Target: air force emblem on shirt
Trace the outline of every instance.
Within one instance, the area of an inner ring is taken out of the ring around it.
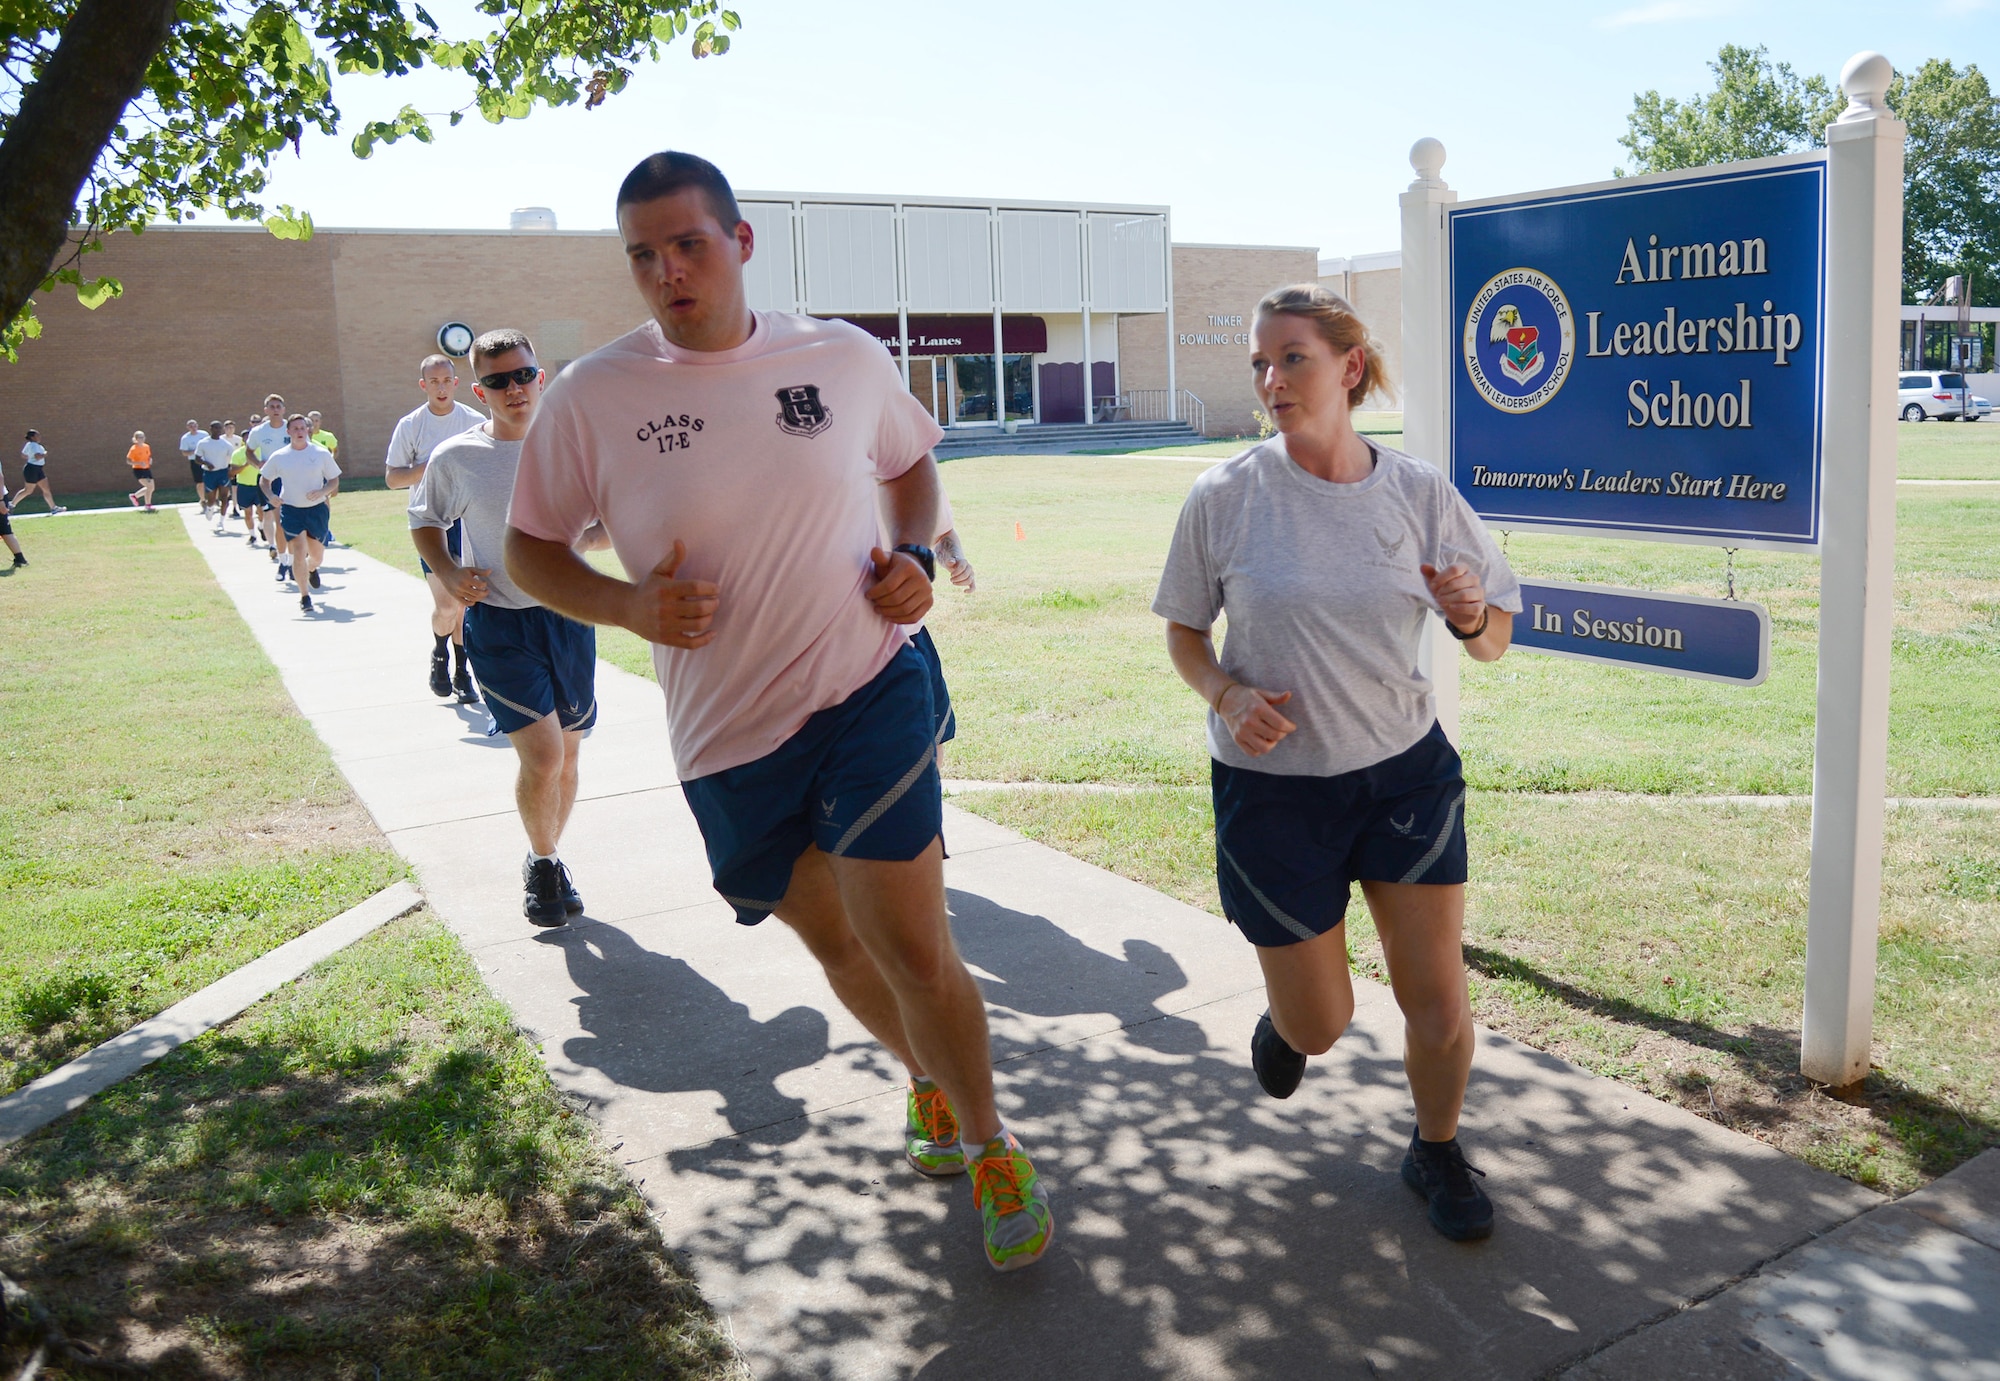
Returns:
[[[782,431],[805,438],[815,436],[830,426],[831,412],[820,400],[818,385],[805,384],[780,388],[775,395],[782,406],[776,420]]]

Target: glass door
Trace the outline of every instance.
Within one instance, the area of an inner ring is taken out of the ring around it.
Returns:
[[[997,421],[993,356],[988,355],[950,356],[954,382],[954,423],[961,424]]]

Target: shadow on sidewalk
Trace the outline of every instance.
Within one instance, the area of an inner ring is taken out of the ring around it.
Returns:
[[[763,1023],[752,1019],[747,1008],[682,960],[645,949],[613,925],[591,925],[542,931],[537,942],[562,948],[571,978],[583,994],[576,1000],[580,1024],[593,1035],[566,1040],[562,1052],[572,1063],[600,1070],[619,1085],[656,1094],[714,1090],[725,1102],[724,1114],[733,1132],[756,1145],[769,1147],[795,1141],[806,1132],[804,1100],[781,1093],[774,1082],[782,1074],[816,1064],[830,1053],[826,1016],[810,1007],[794,1006]]]
[[[1058,1243],[1035,1270],[996,1279],[979,1254],[979,1224],[967,1181],[922,1182],[900,1158],[901,1102],[886,1094],[669,1155],[677,1235],[731,1308],[759,1376],[1071,1377],[1537,1376],[1865,1206],[1860,1191],[1713,1128],[1619,1113],[1600,1085],[1558,1060],[1489,1036],[1472,1078],[1467,1144],[1499,1202],[1500,1229],[1488,1244],[1454,1245],[1436,1236],[1398,1175],[1411,1118],[1395,1013],[1376,1007],[1362,1017],[1287,1104],[1263,1097],[1241,1054],[1260,1000],[1230,998],[1178,1016],[1158,1004],[1188,981],[1171,954],[1145,940],[1127,939],[1122,959],[1087,946],[1048,919],[953,891],[954,930],[992,1005],[996,1033],[1041,1019],[1110,1013],[1122,1028],[1062,1045],[997,1038],[1002,1113],[1022,1129],[1054,1193]],[[713,988],[700,1007],[661,1027],[709,1044],[741,1040],[742,1010]],[[732,1107],[766,1106],[767,1057],[745,1058],[756,1079],[721,1089]],[[651,1077],[707,1059],[686,1048],[658,1056]],[[665,983],[675,961],[637,953],[614,962],[654,966]]]

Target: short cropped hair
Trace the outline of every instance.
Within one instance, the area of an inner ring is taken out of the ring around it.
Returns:
[[[498,328],[484,333],[475,340],[468,355],[476,368],[481,359],[490,359],[514,350],[524,350],[533,358],[535,352],[529,337],[518,328]]]
[[[267,407],[272,403],[276,402],[282,407],[285,401],[282,396],[275,393],[266,396],[262,404]]]
[[[693,186],[701,191],[710,209],[725,231],[732,231],[743,219],[731,186],[719,168],[699,156],[677,151],[661,151],[642,159],[627,175],[619,187],[613,214],[626,205],[656,200]]]
[[[286,418],[285,424],[288,430],[291,424],[295,422],[305,423],[310,427],[310,420],[304,413],[293,413]]]

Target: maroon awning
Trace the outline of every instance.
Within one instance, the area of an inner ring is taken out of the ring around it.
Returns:
[[[993,350],[993,317],[989,315],[913,316],[908,317],[910,334],[909,353],[914,356],[965,355],[991,354]],[[1010,314],[1002,317],[1003,347],[1007,354],[1045,354],[1048,348],[1047,325],[1040,316]],[[839,316],[875,336],[892,352],[900,352],[897,316]]]

